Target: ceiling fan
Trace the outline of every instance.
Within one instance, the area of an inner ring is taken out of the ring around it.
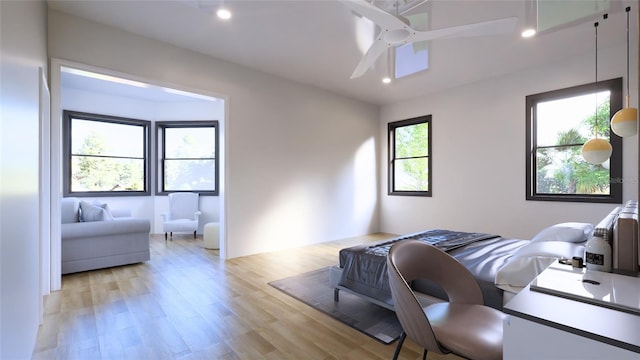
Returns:
[[[387,49],[405,44],[442,38],[468,37],[492,35],[506,33],[513,31],[518,21],[518,17],[512,17],[489,21],[425,31],[413,29],[406,18],[400,15],[394,15],[379,8],[365,0],[342,0],[346,5],[357,13],[369,19],[381,28],[373,43],[359,62],[351,76],[352,79],[362,76]]]

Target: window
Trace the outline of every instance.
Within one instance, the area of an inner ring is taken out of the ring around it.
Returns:
[[[149,171],[148,154],[148,140],[150,136],[150,122],[103,115],[92,114],[64,110],[63,115],[63,190],[64,196],[119,196],[148,195],[150,192],[148,178]]]
[[[389,163],[389,195],[431,196],[432,191],[431,182],[431,169],[432,165],[431,146],[431,115],[389,123],[388,127],[389,137],[388,145]]]
[[[395,78],[397,79],[423,71],[429,70],[429,53],[428,42],[418,42],[416,43],[410,43],[398,46],[395,49]]]
[[[610,80],[527,96],[526,101],[527,160],[526,195],[527,200],[540,200],[580,202],[622,203],[622,139],[611,132],[609,122],[612,115],[622,107],[622,78]],[[592,165],[583,160],[581,151],[582,145],[594,136],[596,125],[598,137],[609,141],[613,149],[612,157],[602,165]]]
[[[429,66],[429,54],[430,40],[417,42],[409,43],[395,47],[394,51],[395,71],[395,78],[397,79],[428,70]],[[405,13],[403,16],[408,20],[411,27],[426,30],[431,29],[432,25],[431,17],[433,2],[420,0],[416,1],[412,1],[394,2],[390,11],[396,11],[395,7],[402,3],[401,7],[410,10],[411,8],[419,5],[422,10],[418,13]]]
[[[219,174],[218,167],[218,121],[173,121],[171,122],[157,122],[157,127],[159,163],[158,185],[157,189],[158,194],[166,194],[170,192],[191,191],[209,195],[218,195]]]

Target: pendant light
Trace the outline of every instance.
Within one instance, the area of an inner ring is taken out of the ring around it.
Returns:
[[[225,21],[231,19],[232,15],[231,11],[225,6],[224,0],[223,0],[218,8],[216,12],[217,17],[220,19]]]
[[[395,61],[395,57],[391,54],[395,52],[395,47],[389,46],[386,51],[387,51],[387,61],[386,66],[387,64],[386,75],[382,79],[382,83],[386,85],[391,83],[395,77],[391,75],[394,74]],[[395,11],[395,16],[399,18],[399,4],[397,0],[392,5]]]
[[[601,164],[609,159],[612,153],[612,147],[609,142],[598,137],[598,105],[596,99],[594,133],[595,137],[584,144],[582,148],[582,154],[584,159],[589,163],[596,165]],[[595,21],[594,25],[595,31],[595,44],[596,42],[595,51],[595,80],[596,92],[597,90],[597,30],[599,23]]]
[[[217,17],[223,20],[229,20],[232,16],[231,12],[227,8],[221,7],[216,12]]]
[[[387,51],[387,74],[382,80],[383,84],[390,84],[392,81],[392,69],[393,65],[392,56],[392,48],[388,48]]]
[[[522,29],[521,34],[522,38],[530,38],[536,35],[537,31],[537,23],[538,17],[537,4],[537,0],[525,0],[525,23]]]
[[[626,77],[627,84],[626,103],[626,107],[615,113],[611,120],[611,127],[613,132],[619,136],[624,137],[636,135],[638,124],[637,125],[638,112],[637,108],[630,107],[630,103],[629,84],[630,80],[629,73],[629,13],[632,8],[628,7],[626,8],[627,18],[627,79]]]

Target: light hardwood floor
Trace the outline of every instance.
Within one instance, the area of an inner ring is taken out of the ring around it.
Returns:
[[[344,247],[389,238],[390,233],[365,236],[222,261],[217,250],[204,250],[202,238],[193,239],[186,235],[174,235],[174,241],[165,242],[164,236],[153,235],[151,239],[151,260],[145,263],[62,276],[62,290],[51,294],[46,298],[44,323],[40,327],[33,359],[391,359],[396,344],[384,345],[320,312],[269,286],[268,282],[338,263],[338,250]],[[419,359],[423,353],[420,347],[406,340],[400,359]],[[429,354],[429,359],[457,359],[457,357]]]

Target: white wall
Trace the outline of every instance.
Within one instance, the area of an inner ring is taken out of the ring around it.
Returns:
[[[186,88],[227,96],[225,183],[226,209],[222,214],[226,229],[226,248],[223,256],[232,257],[298,246],[375,232],[378,228],[377,195],[377,173],[378,111],[377,107],[236,65],[65,14],[49,11],[49,50],[51,56],[137,76],[164,84],[176,84]]]
[[[525,96],[586,83],[594,82],[594,53],[583,56],[458,88],[406,102],[385,106],[381,111],[380,136],[386,135],[388,122],[429,114],[433,114],[433,198],[387,196],[386,162],[381,160],[381,231],[403,234],[433,227],[467,231],[481,231],[509,237],[528,239],[545,226],[566,221],[597,222],[616,205],[610,204],[569,203],[533,201],[525,201]],[[638,135],[623,140],[623,178],[629,182],[624,184],[623,200],[637,199],[638,169]],[[623,42],[612,46],[603,46],[599,54],[599,80],[626,76],[626,50]],[[632,99],[637,99],[637,57],[632,57],[631,78]],[[637,30],[634,47],[630,54],[637,54]],[[381,155],[386,160],[386,149],[382,148]]]
[[[39,68],[46,69],[46,5],[40,1],[0,1],[1,66],[0,71],[1,96],[0,101],[0,275],[0,359],[25,359],[31,357],[38,328],[41,299],[39,265],[40,256],[39,229],[39,87]]]
[[[63,110],[70,110],[150,121],[152,122],[152,134],[155,134],[155,121],[180,120],[224,120],[224,101],[161,102],[156,102],[64,87],[61,90],[61,106]],[[161,214],[168,211],[168,196],[155,196],[156,184],[153,176],[151,183],[151,197],[107,197],[95,198],[95,200],[108,203],[112,209],[124,208],[132,210],[132,216],[147,218],[151,220],[151,232],[157,234],[162,233],[162,221]],[[218,196],[200,196],[201,219],[198,233],[202,233],[204,224],[211,222],[220,222],[220,202]],[[156,156],[152,155],[151,160],[151,176],[157,174]],[[152,147],[156,150],[155,135],[152,135]]]

